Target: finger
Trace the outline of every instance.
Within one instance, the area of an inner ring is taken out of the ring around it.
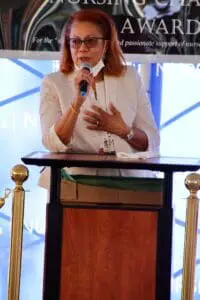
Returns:
[[[93,125],[90,125],[85,127],[90,130],[101,131],[102,129],[98,127]]]
[[[118,114],[119,112],[112,102],[109,103],[109,108],[112,113],[114,114]]]
[[[103,115],[101,114],[106,114],[106,112],[100,107],[96,105],[93,105],[91,106],[93,110],[97,112],[98,114]]]
[[[79,82],[83,81],[87,81],[88,83],[88,84],[92,85],[93,79],[92,77],[86,75],[82,75],[81,77],[80,75]]]
[[[83,120],[86,121],[86,122],[94,125],[97,126],[98,122],[97,124],[98,121],[95,119],[87,117],[84,117]]]
[[[89,116],[93,118],[94,119],[99,120],[100,115],[95,113],[95,112],[90,111],[86,110],[85,109],[84,114],[87,116]]]
[[[80,82],[80,81],[84,80],[88,82],[89,84],[93,84],[92,83],[94,79],[92,75],[88,73],[82,72],[78,74],[76,78],[76,79],[78,82],[79,84]]]
[[[80,74],[84,75],[82,76],[87,76],[91,78],[92,80],[94,78],[93,74],[88,71],[89,70],[82,69],[80,72]]]
[[[90,74],[82,74],[82,78],[89,81],[89,82],[93,82],[94,79],[92,75]]]
[[[87,69],[84,68],[79,71],[83,74],[93,74]]]

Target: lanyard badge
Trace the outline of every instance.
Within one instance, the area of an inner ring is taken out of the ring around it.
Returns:
[[[99,151],[99,154],[106,155],[116,155],[115,147],[114,142],[114,140],[110,134],[107,134],[105,138],[104,137],[103,146]]]

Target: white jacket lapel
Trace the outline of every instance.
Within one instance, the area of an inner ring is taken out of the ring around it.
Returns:
[[[105,86],[105,93],[107,108],[110,102],[112,102],[114,106],[116,106],[117,100],[117,82],[118,78],[111,76],[106,76],[105,74],[104,78]]]

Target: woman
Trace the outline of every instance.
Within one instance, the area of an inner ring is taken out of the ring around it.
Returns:
[[[139,78],[135,70],[131,67],[126,67],[117,37],[116,28],[111,18],[102,10],[94,9],[86,9],[75,12],[68,20],[63,32],[63,45],[60,66],[60,71],[46,76],[43,81],[41,89],[41,98],[40,113],[43,145],[49,150],[55,152],[65,152],[102,153],[102,150],[107,151],[113,150],[117,152],[157,151],[159,144],[159,135],[152,114],[150,105],[146,97]],[[81,168],[70,168],[69,172],[73,174],[114,175],[139,175],[141,171],[134,172],[119,170],[101,170]],[[87,90],[85,95],[81,95],[80,87],[83,81],[87,82]]]

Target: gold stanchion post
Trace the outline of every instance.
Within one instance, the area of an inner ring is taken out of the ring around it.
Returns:
[[[12,215],[11,243],[10,253],[9,272],[8,296],[8,300],[19,300],[20,287],[21,265],[22,250],[23,232],[24,207],[25,193],[23,186],[23,182],[28,178],[29,174],[28,169],[23,165],[20,164],[13,167],[11,171],[11,177],[13,181],[14,181],[16,185],[13,191]]]
[[[183,268],[182,293],[182,300],[193,300],[194,296],[194,290],[195,268],[196,256],[197,238],[198,222],[199,200],[196,193],[200,190],[200,174],[196,173],[191,173],[186,177],[185,182],[185,187],[189,190],[190,194],[187,200],[186,224],[185,233],[184,255]]]

